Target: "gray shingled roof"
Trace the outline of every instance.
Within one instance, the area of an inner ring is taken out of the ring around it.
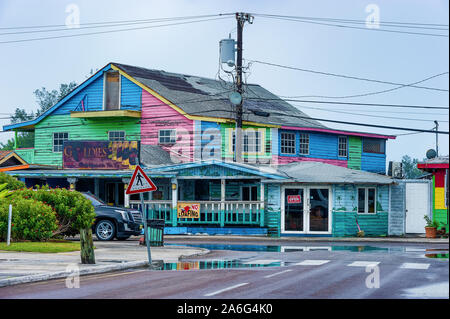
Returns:
[[[112,63],[135,79],[153,90],[179,107],[188,114],[231,119],[236,118],[228,96],[230,92],[224,87],[222,82],[212,79],[195,76],[171,73],[160,70],[154,70],[133,66],[116,63]],[[258,85],[253,84],[249,84],[245,89],[244,110],[243,120],[248,121],[268,124],[315,128],[327,128],[316,120],[299,118],[294,118],[293,115],[308,118],[309,116],[290,104]],[[255,114],[255,111],[271,113],[271,112],[282,113],[282,115],[273,115],[265,116],[261,113]]]
[[[395,182],[389,176],[341,167],[320,162],[295,162],[285,165],[278,165],[277,170],[283,173],[290,177],[290,181],[294,182],[309,183],[343,184],[390,184]]]

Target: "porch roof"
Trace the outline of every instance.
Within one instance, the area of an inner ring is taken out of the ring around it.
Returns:
[[[374,173],[346,168],[319,162],[295,162],[288,164],[278,166],[278,171],[283,173],[289,178],[279,181],[265,181],[268,182],[280,182],[285,183],[294,182],[305,183],[338,184],[392,184],[396,182],[391,177]]]
[[[20,177],[37,178],[44,178],[48,177],[53,178],[66,178],[70,177],[87,178],[131,178],[133,171],[129,170],[125,171],[109,170],[51,170],[39,169],[37,170],[19,170],[11,172],[7,172],[8,174]],[[146,171],[146,174],[151,178],[172,178],[176,176],[175,174],[165,173],[153,173]]]

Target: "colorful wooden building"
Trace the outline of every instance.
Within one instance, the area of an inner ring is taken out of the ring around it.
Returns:
[[[235,148],[235,129],[234,110],[229,101],[230,89],[218,80],[142,68],[116,63],[109,63],[36,119],[4,126],[5,131],[35,131],[35,148],[14,150],[18,155],[39,168],[15,171],[15,175],[24,179],[29,186],[46,183],[53,187],[72,187],[81,191],[90,191],[112,205],[139,205],[123,193],[133,169],[139,162],[151,177],[156,179],[159,190],[146,199],[154,212],[165,219],[174,232],[188,226],[217,226],[218,231],[246,231],[276,234],[305,234],[312,233],[341,236],[354,234],[357,221],[368,229],[367,234],[387,234],[387,221],[390,179],[384,176],[386,169],[386,141],[395,136],[332,129],[310,118],[300,110],[258,85],[247,84],[244,97],[243,163],[233,163]],[[203,220],[179,220],[176,215],[178,201],[199,203],[205,215]],[[312,199],[329,204],[319,213],[327,221],[313,222],[306,216],[311,211]],[[319,180],[308,174],[304,167],[327,170],[330,174]],[[296,174],[297,170],[310,177],[309,182]],[[336,174],[345,178],[332,180]]]
[[[432,174],[433,188],[433,192],[432,196],[433,200],[433,220],[439,223],[441,227],[445,227],[448,233],[449,226],[448,215],[449,192],[448,194],[449,168],[449,160],[448,156],[446,157],[439,157],[428,160],[422,163],[418,163],[417,166],[418,168],[423,170]]]

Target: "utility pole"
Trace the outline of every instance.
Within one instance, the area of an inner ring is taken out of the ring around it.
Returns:
[[[439,125],[437,120],[434,121],[434,122],[436,125],[435,130],[436,128],[436,157],[440,156],[439,155],[438,148],[438,129]]]
[[[246,21],[252,24],[253,22],[253,16],[247,13],[236,13],[237,29],[237,44],[236,79],[237,92],[242,96],[241,101],[236,107],[236,119],[235,142],[235,161],[239,163],[242,162],[242,139],[242,126],[243,104],[242,70],[243,36],[243,28]]]

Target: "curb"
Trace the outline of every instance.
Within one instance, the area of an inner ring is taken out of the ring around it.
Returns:
[[[201,235],[193,235],[189,236],[185,235],[167,235],[164,239],[171,240],[179,240],[206,241],[225,240],[230,242],[233,241],[239,242],[240,241],[253,241],[276,242],[293,242],[291,241],[300,242],[347,242],[362,243],[366,242],[375,243],[379,242],[382,243],[390,242],[395,243],[409,243],[432,244],[448,244],[450,239],[446,238],[442,239],[438,238],[433,239],[429,238],[383,238],[367,237],[363,238],[343,237],[285,237],[276,238],[257,236],[229,236],[213,235],[209,236]]]
[[[22,277],[16,277],[0,280],[0,287],[10,286],[20,284],[44,281],[55,279],[67,278],[69,276],[74,274],[74,272],[65,271],[61,272],[57,272],[44,274],[21,276]],[[126,262],[116,265],[108,265],[92,267],[88,268],[80,269],[79,274],[80,276],[87,275],[97,274],[127,269],[134,268],[138,268],[148,266],[148,261],[137,261],[133,262]]]

